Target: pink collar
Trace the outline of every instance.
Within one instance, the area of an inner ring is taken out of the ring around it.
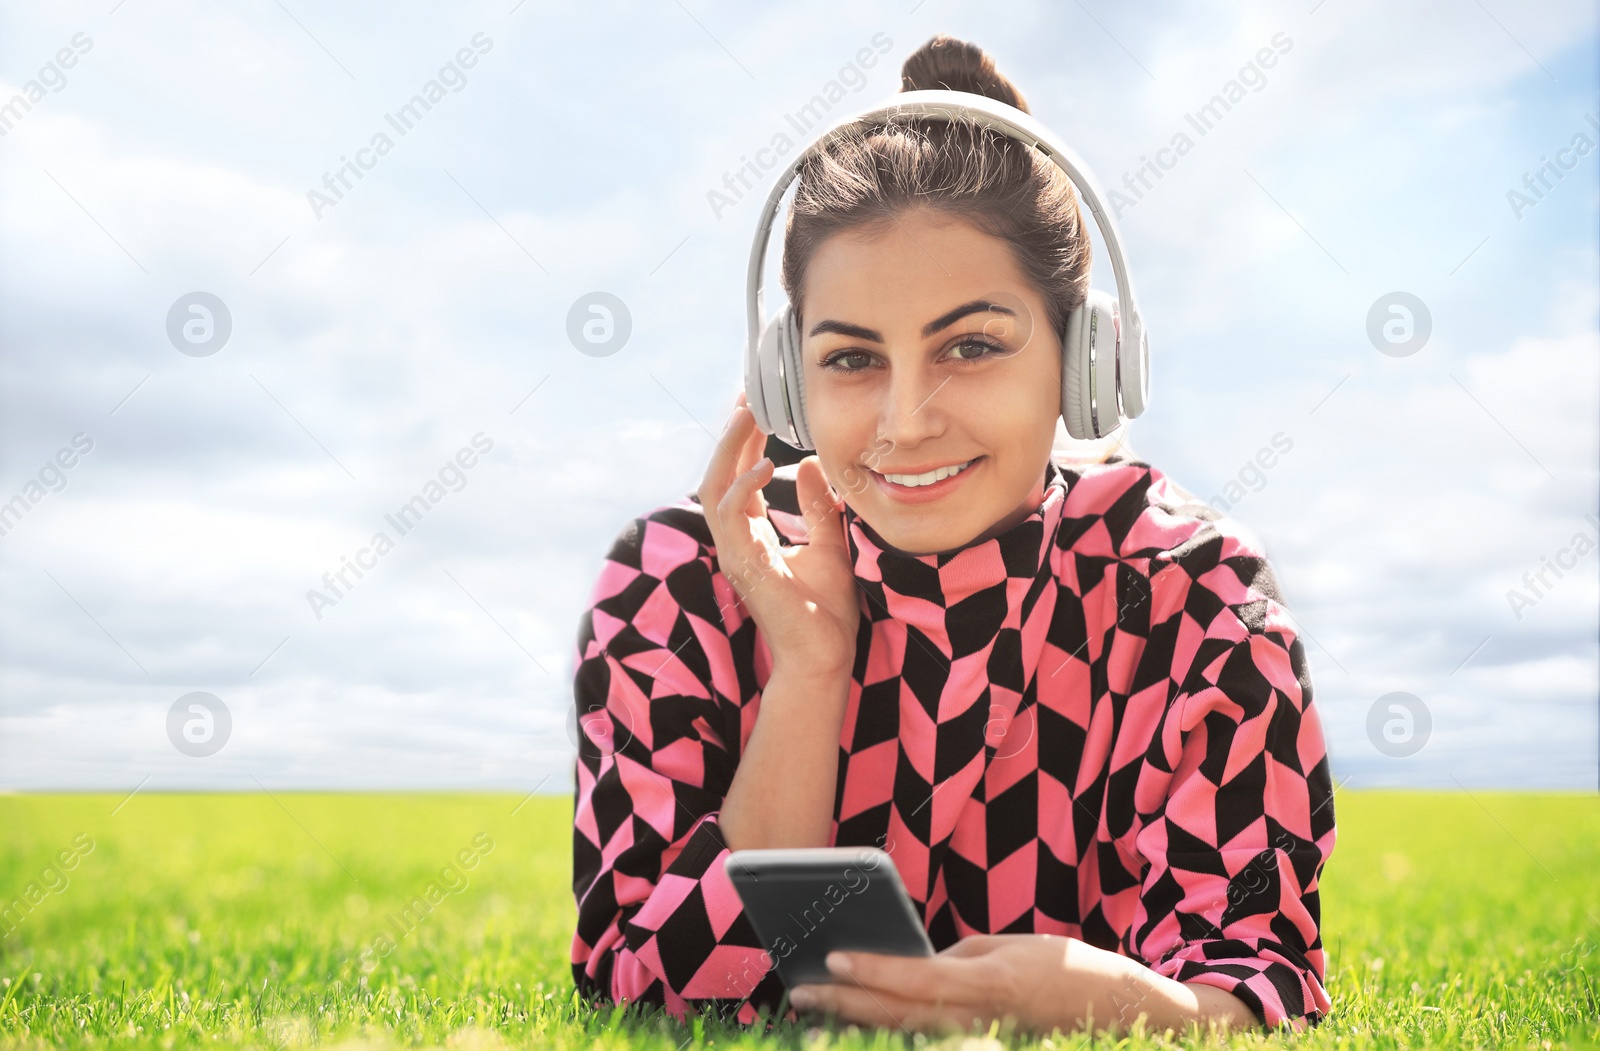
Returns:
[[[1034,512],[1002,534],[936,554],[914,555],[888,544],[847,504],[844,511],[848,549],[855,575],[866,594],[873,621],[894,617],[906,621],[931,636],[943,636],[961,620],[963,627],[992,623],[996,631],[1014,591],[1018,602],[1033,580],[1052,571],[1051,561],[1047,556],[1057,533],[1070,481],[1054,461],[1047,463],[1044,499]],[[1009,579],[1022,578],[1025,584],[993,591]],[[988,610],[999,616],[967,617]]]

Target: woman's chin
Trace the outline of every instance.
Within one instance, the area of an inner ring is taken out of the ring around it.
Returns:
[[[915,556],[934,555],[964,546],[978,535],[980,531],[951,529],[954,510],[930,506],[921,508],[889,508],[886,514],[880,513],[877,519],[863,516],[885,543],[903,553]],[[878,519],[885,519],[881,528]]]

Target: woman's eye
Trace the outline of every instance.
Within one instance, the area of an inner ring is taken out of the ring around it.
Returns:
[[[1007,350],[1003,347],[983,339],[966,339],[952,346],[948,353],[954,356],[954,360],[968,362],[978,361],[985,357],[1003,356]],[[864,371],[871,367],[872,354],[858,349],[838,351],[822,360],[821,365],[825,368],[838,372],[851,372]]]
[[[836,353],[825,359],[822,363],[824,367],[840,371],[860,371],[865,368],[865,364],[855,367],[839,364],[846,359],[861,359],[871,357],[865,351],[855,350],[848,350]]]
[[[989,342],[981,340],[965,340],[950,348],[953,354],[964,349],[979,352],[987,352],[991,355],[1002,353],[1002,349]],[[981,353],[973,353],[968,356],[959,356],[956,360],[969,361],[979,360],[985,354]]]

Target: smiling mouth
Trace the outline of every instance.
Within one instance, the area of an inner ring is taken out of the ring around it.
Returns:
[[[976,457],[967,461],[937,468],[926,472],[914,474],[901,473],[873,472],[895,484],[909,488],[918,488],[934,484],[961,473],[977,462],[982,457]]]

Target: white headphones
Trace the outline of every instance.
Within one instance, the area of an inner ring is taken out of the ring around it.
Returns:
[[[1077,155],[1031,115],[998,100],[971,93],[946,90],[920,90],[898,93],[892,102],[838,122],[791,162],[776,182],[763,209],[751,253],[748,275],[749,334],[745,372],[746,399],[758,428],[801,450],[815,450],[807,419],[799,333],[788,303],[762,327],[764,258],[779,203],[805,157],[834,138],[856,128],[857,122],[898,114],[941,120],[969,119],[1039,150],[1066,172],[1089,209],[1104,238],[1119,294],[1114,298],[1104,291],[1089,289],[1085,302],[1072,312],[1060,337],[1063,356],[1061,412],[1071,436],[1078,439],[1101,439],[1127,419],[1139,416],[1148,404],[1149,382],[1148,345],[1114,221],[1104,208],[1095,180]]]

